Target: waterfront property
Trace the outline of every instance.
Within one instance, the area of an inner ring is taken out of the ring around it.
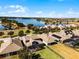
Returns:
[[[5,42],[1,44],[0,53],[0,58],[7,57],[7,58],[13,55],[17,55],[19,54],[17,53],[21,54],[20,53],[23,53],[21,52],[19,53],[19,51],[22,50],[23,50],[23,46],[29,47],[28,48],[31,46],[33,47],[34,51],[36,50],[37,51],[41,49],[43,51],[42,49],[45,45],[43,41],[46,39],[42,39],[40,38],[41,35],[42,36],[41,34],[40,37],[38,34],[37,36],[39,37],[36,38],[35,39],[36,35],[34,38],[34,36],[30,37],[32,36],[24,36],[17,38],[19,37],[7,38],[0,39],[4,41]],[[48,51],[46,53],[49,51],[51,51],[46,48],[45,50]],[[53,51],[52,54],[55,54],[56,55]],[[55,57],[53,56],[53,58],[57,58]],[[31,51],[33,51],[32,48]],[[57,57],[58,59],[60,58],[58,57]],[[44,35],[43,33],[43,35],[43,37]],[[47,41],[46,43],[48,43]],[[49,52],[48,54],[50,54]],[[29,40],[29,41],[28,42],[28,40]],[[22,41],[22,42],[21,43],[21,41]],[[23,45],[23,44],[24,44],[25,45]],[[34,49],[34,47],[35,47],[35,48]],[[39,52],[39,54],[40,54],[40,53]]]
[[[23,56],[33,57],[34,58],[36,54],[41,58],[48,59],[60,59],[64,58],[66,59],[71,58],[69,59],[74,59],[75,55],[78,59],[79,58],[78,56],[79,52],[75,51],[74,48],[72,48],[68,46],[69,45],[75,45],[73,44],[77,43],[76,46],[78,49],[79,45],[79,39],[78,41],[79,37],[78,24],[73,23],[73,25],[70,21],[69,24],[66,24],[62,22],[62,24],[57,23],[55,24],[56,23],[51,23],[51,22],[47,24],[46,25],[45,20],[42,20],[38,21],[38,19],[34,19],[18,18],[6,18],[8,19],[6,24],[2,19],[3,22],[1,23],[3,23],[1,26],[4,25],[4,28],[6,29],[1,30],[0,33],[0,58],[7,57],[5,58],[9,58],[10,55],[11,57],[16,55],[17,56],[22,56],[22,58],[27,58]],[[76,39],[73,39],[73,37],[76,37]],[[35,55],[33,54],[31,53],[35,53]],[[68,51],[70,50],[73,52]],[[69,44],[67,45],[65,45],[65,44]],[[66,41],[68,42],[63,42]],[[69,53],[70,55],[67,54]],[[7,26],[9,27],[6,27]]]
[[[23,48],[22,44],[20,40],[16,38],[17,39],[7,38],[7,41],[4,37],[5,42],[4,40],[4,43],[1,44],[0,49],[0,57],[3,57],[4,55],[4,57],[12,55],[16,55],[18,51],[19,52],[21,50],[23,50]]]

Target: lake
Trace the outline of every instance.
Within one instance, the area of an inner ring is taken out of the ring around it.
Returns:
[[[0,30],[3,30],[4,28],[0,23]]]
[[[46,24],[42,21],[38,21],[35,19],[29,19],[17,18],[10,18],[10,20],[15,20],[26,25],[29,24],[33,24],[35,26],[40,26],[38,27],[43,26]],[[0,30],[4,29],[4,28],[0,23]]]
[[[38,21],[35,19],[14,19],[21,23],[25,24],[25,25],[29,24],[33,24],[35,26],[44,26],[46,24],[42,21]]]

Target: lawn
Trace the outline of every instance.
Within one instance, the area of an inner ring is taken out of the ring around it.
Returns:
[[[4,41],[0,41],[0,47],[1,45],[3,42]]]
[[[59,54],[65,59],[79,59],[79,52],[78,52],[72,48],[61,43],[59,43],[57,44],[52,46],[48,46]]]
[[[21,30],[25,31],[24,32],[24,34],[27,29],[21,28],[23,29],[19,29],[13,30],[14,32],[13,36],[12,34],[13,37],[18,35],[18,32]],[[0,36],[0,38],[5,38],[10,36],[6,34],[11,30],[4,30],[4,35],[2,36]],[[34,31],[30,30],[31,32],[28,34],[32,34],[32,32]]]
[[[17,56],[19,55],[15,55],[11,56],[2,58],[0,59],[21,59]]]
[[[47,59],[61,59],[61,57],[55,53],[50,50],[46,47],[45,49],[41,50],[36,52],[36,54],[40,54],[42,58]]]

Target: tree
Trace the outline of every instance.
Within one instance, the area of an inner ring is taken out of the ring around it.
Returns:
[[[35,20],[40,21],[42,20],[39,18]]]
[[[45,28],[43,28],[40,30],[44,33],[49,33],[49,29]]]
[[[79,26],[77,26],[77,29],[79,29]]]
[[[15,23],[20,27],[24,27],[26,26],[22,23],[17,23],[19,22]]]
[[[39,28],[35,27],[34,30],[34,34],[39,34],[39,30],[40,32]]]
[[[20,30],[18,34],[20,36],[24,36],[25,35],[23,30]]]
[[[79,42],[76,42],[74,45],[74,47],[79,47]]]
[[[33,25],[34,24],[29,24],[27,25],[28,29],[32,29]]]
[[[60,30],[60,28],[56,27],[52,29],[51,28],[51,32],[59,32]]]
[[[2,23],[2,24],[5,28],[6,29],[12,29],[11,26],[11,20],[8,19],[10,18],[3,18],[1,19]]]
[[[4,32],[0,32],[0,36],[4,35]]]
[[[1,21],[2,21],[2,25],[3,25],[5,29],[11,29],[9,30],[14,29],[16,28],[12,28],[13,24],[13,23],[17,25],[19,27],[24,27],[26,26],[22,23],[17,22],[19,21],[14,20],[10,20],[10,18],[2,18]]]
[[[33,53],[32,55],[32,59],[42,59],[40,54]]]
[[[8,20],[8,18],[3,18],[1,19],[2,23],[9,21]]]
[[[12,30],[12,25],[10,21],[8,21],[8,29]]]
[[[9,33],[8,31],[8,34],[11,38],[14,33],[14,31],[10,31]]]
[[[19,53],[20,58],[23,59],[28,59],[28,55],[29,53],[27,45],[26,47],[25,45],[23,41],[24,40],[21,40],[21,42],[23,46],[23,51],[22,51],[20,55]],[[25,35],[23,30],[20,30],[18,34],[21,39],[22,39],[22,37],[22,36],[26,36]]]
[[[5,43],[2,41],[0,41],[0,47],[2,43]]]
[[[25,33],[28,34],[30,33],[30,30],[26,30]]]

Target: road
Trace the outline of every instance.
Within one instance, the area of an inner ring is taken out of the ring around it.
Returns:
[[[57,44],[52,46],[52,49],[58,53],[66,59],[79,59],[79,52],[78,52],[73,49],[69,47],[64,45],[64,44],[59,43]]]

